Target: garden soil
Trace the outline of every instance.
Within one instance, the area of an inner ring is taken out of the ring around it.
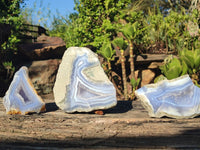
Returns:
[[[59,109],[54,102],[52,94],[43,97],[46,104],[47,112],[38,114],[35,113],[27,115],[6,115],[1,98],[0,99],[0,149],[13,149],[17,150],[30,149],[54,150],[61,149],[63,150],[68,149],[76,150],[77,149],[200,149],[200,117],[189,119],[156,118],[150,118],[147,113],[138,100],[132,101],[119,101],[116,107],[104,111],[105,115],[99,115],[92,113],[78,113],[68,114]]]

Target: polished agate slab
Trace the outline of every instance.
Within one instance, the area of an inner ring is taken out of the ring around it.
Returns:
[[[101,66],[99,61],[97,55],[87,48],[81,47],[71,47],[66,50],[62,59],[62,61],[59,67],[53,91],[54,91],[54,96],[57,106],[66,112],[70,113],[75,112],[89,112],[95,110],[102,109],[106,109],[112,107],[116,105],[116,93],[115,89],[113,85],[109,80]]]
[[[4,95],[3,102],[4,106],[6,109],[7,114],[27,114],[31,112],[36,112],[38,113],[42,111],[45,111],[45,104],[42,99],[38,96],[28,76],[28,71],[27,67],[21,67],[15,74],[13,80],[10,85],[8,91],[7,90],[5,97]]]
[[[184,75],[184,76],[171,80],[164,80],[159,82],[155,84],[150,84],[143,87],[135,91],[136,96],[139,98],[151,117],[161,117],[166,116],[176,118],[191,118],[196,116],[200,114],[200,88],[194,85],[192,81],[188,75]]]

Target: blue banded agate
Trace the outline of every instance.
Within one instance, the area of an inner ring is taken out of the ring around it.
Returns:
[[[60,66],[58,72],[56,80],[54,87],[54,93],[55,101],[58,106],[59,107],[66,112],[70,113],[75,112],[89,112],[95,110],[102,109],[106,109],[112,107],[116,105],[116,92],[114,87],[105,74],[99,63],[97,56],[90,50],[86,48],[71,47],[66,51],[64,55]],[[65,94],[61,97],[58,92],[60,88],[65,88]],[[70,69],[63,72],[63,67]],[[71,64],[67,61],[72,58]],[[66,78],[68,74],[68,79]]]
[[[161,117],[166,116],[174,118],[191,118],[196,116],[200,114],[200,88],[194,85],[192,81],[188,75],[184,75],[184,76],[171,80],[164,80],[154,84],[147,85],[135,91],[137,97],[139,98],[151,117]]]

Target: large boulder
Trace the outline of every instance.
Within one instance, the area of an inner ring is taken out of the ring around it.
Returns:
[[[57,75],[55,84],[53,89],[55,101],[58,107],[59,107],[66,112],[70,113],[75,112],[87,112],[100,109],[106,109],[115,106],[117,102],[116,99],[116,92],[114,87],[104,72],[103,68],[102,68],[98,59],[97,55],[88,48],[78,47],[72,47],[67,49],[62,59]]]
[[[63,54],[66,49],[66,45],[64,41],[60,38],[58,37],[51,37],[44,35],[42,35],[37,38],[37,42],[31,43],[22,44],[19,46],[19,50],[20,54],[24,55],[26,57],[31,60],[45,60],[50,59],[61,58]]]
[[[141,79],[140,86],[142,87],[143,86],[154,82],[155,75],[156,75],[154,71],[150,69],[142,69],[144,70],[139,70],[135,71],[135,75],[136,77]]]
[[[135,74],[136,78],[140,78],[141,79],[140,84],[139,86],[142,87],[148,84],[154,83],[154,79],[161,74],[159,67],[164,64],[162,63],[164,62],[154,62],[150,63],[148,66],[144,66],[139,69],[135,71]]]
[[[39,94],[48,94],[52,92],[56,77],[57,72],[60,62],[60,60],[58,59],[49,59],[51,60],[34,61],[31,64],[28,68],[29,68],[29,75],[32,82],[35,88]]]

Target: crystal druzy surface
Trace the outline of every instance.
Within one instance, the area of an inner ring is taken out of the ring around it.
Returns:
[[[159,82],[155,84],[150,84],[143,87],[135,91],[137,97],[139,98],[151,117],[159,117],[166,116],[176,118],[191,118],[200,114],[200,88],[194,85],[192,81],[188,75],[184,75],[184,76],[171,80],[164,80]]]
[[[90,49],[82,47],[72,47],[67,49],[63,57],[59,68],[54,87],[54,93],[55,101],[58,107],[59,107],[66,112],[88,112],[93,110],[102,109],[106,109],[116,105],[116,92],[114,87],[105,74],[95,53],[93,53]]]
[[[6,109],[7,114],[26,114],[30,112],[36,112],[38,113],[45,110],[45,104],[42,99],[38,96],[28,76],[28,69],[25,67],[21,67],[15,74],[13,80],[10,85],[10,86],[3,99],[3,103]]]

